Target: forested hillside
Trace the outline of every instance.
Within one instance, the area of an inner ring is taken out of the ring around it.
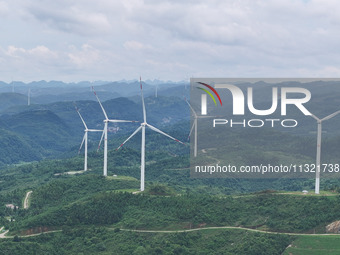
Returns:
[[[145,98],[148,122],[187,144],[181,145],[147,128],[146,137],[145,192],[140,192],[141,133],[134,137],[117,152],[116,149],[141,123],[110,125],[108,148],[108,176],[103,178],[103,146],[96,152],[101,133],[89,135],[88,171],[84,173],[84,149],[77,153],[85,129],[75,110],[74,104],[78,107],[89,128],[103,128],[103,114],[98,103],[92,100],[54,102],[49,104],[15,105],[2,111],[0,119],[0,227],[4,226],[11,238],[0,240],[0,249],[7,254],[73,254],[224,254],[282,254],[289,244],[299,240],[291,233],[325,233],[325,226],[340,219],[339,179],[321,178],[322,191],[320,196],[311,195],[315,182],[314,178],[251,179],[231,178],[190,178],[190,147],[187,139],[190,129],[190,112],[185,100],[175,95],[177,91],[168,88],[156,98],[150,89],[148,93],[152,96]],[[314,120],[304,119],[301,132],[290,132],[280,129],[262,128],[226,129],[225,132],[206,133],[199,141],[199,154],[206,156],[209,164],[228,163],[248,165],[265,163],[280,164],[291,162],[315,163],[316,141]],[[140,95],[129,98],[121,97],[102,101],[109,118],[143,121]],[[323,137],[322,152],[324,162],[338,162],[339,154],[338,146],[340,137],[337,132],[324,132]],[[213,146],[206,146],[216,137],[223,141],[218,150]],[[325,131],[332,130],[338,121],[325,125]],[[112,84],[98,88],[99,95],[110,88]],[[48,231],[46,235],[27,237],[21,236]],[[204,131],[204,123],[198,122],[198,132]],[[326,96],[320,103],[333,97],[325,92]],[[230,229],[209,229],[212,227],[226,227]],[[302,190],[309,190],[309,195],[303,195]],[[263,97],[260,106],[267,105]],[[129,232],[134,230],[155,232]],[[24,209],[24,201],[29,208]],[[175,232],[193,230],[194,232]]]

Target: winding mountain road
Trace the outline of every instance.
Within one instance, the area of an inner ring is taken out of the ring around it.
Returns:
[[[28,209],[29,207],[29,198],[33,191],[28,191],[26,194],[24,201],[23,209],[24,207],[24,209]]]
[[[340,237],[340,235],[338,234],[326,234],[328,233],[322,234],[313,234],[297,233],[281,232],[277,232],[267,231],[255,229],[240,227],[226,226],[222,226],[224,227],[209,227],[199,228],[180,230],[147,230],[125,229],[120,229],[120,231],[134,232],[143,233],[177,233],[190,232],[207,230],[226,229],[237,229],[246,231],[257,232],[276,235],[278,234],[294,236],[336,236]],[[28,235],[20,236],[18,237],[28,237],[37,236],[42,234],[46,234],[60,232],[63,230],[54,230],[52,231],[48,231],[40,233]],[[15,236],[5,236],[8,232],[8,230],[4,231],[6,232],[0,234],[0,238],[12,238]],[[107,229],[111,231],[113,231],[117,228],[112,228],[108,227]],[[3,230],[3,226],[0,230],[0,231]]]
[[[7,238],[9,237],[5,236],[8,232],[10,230],[7,230],[2,233],[1,232],[4,228],[5,227],[1,227],[0,230],[0,238]]]
[[[269,234],[281,234],[295,236],[329,236],[331,235],[336,236],[340,236],[339,234],[326,234],[328,233],[322,234],[313,234],[297,233],[281,232],[277,232],[261,230],[248,228],[240,227],[226,226],[222,226],[224,227],[212,227],[198,228],[182,230],[145,230],[125,229],[119,229],[122,231],[136,232],[143,233],[175,233],[190,232],[206,230],[213,229],[239,229],[247,231],[257,232]],[[110,230],[115,230],[112,228],[107,228]]]

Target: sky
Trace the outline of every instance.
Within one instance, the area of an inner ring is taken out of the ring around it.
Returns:
[[[124,1],[110,0],[14,0],[8,1],[0,0],[0,80],[7,82],[20,81],[58,80],[69,82],[104,80],[108,81],[136,79],[141,75],[143,79],[154,79],[180,81],[196,77],[340,77],[340,5],[338,0],[211,0],[207,1],[195,0],[128,0]]]

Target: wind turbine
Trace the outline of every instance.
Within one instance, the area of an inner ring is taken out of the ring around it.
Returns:
[[[84,132],[84,136],[78,152],[78,154],[79,154],[82,147],[85,141],[85,151],[84,166],[84,170],[86,171],[88,170],[87,165],[87,160],[88,142],[88,132],[103,132],[103,130],[89,129],[88,128],[84,120],[77,107],[75,107],[78,114],[81,120],[82,121],[85,128]]]
[[[106,112],[99,99],[93,87],[92,88],[92,89],[99,103],[105,117],[104,122],[104,128],[101,140],[99,144],[99,147],[103,138],[104,136],[104,156],[103,175],[106,176],[107,176],[107,153],[108,155],[107,148],[108,130],[108,124],[109,122],[116,123],[137,122],[135,121],[123,120],[109,119]]]
[[[30,101],[31,91],[29,87],[28,92],[28,106],[30,106],[30,103],[31,99]]]
[[[186,98],[185,100],[189,106],[194,116],[194,119],[193,124],[191,128],[190,132],[188,136],[188,140],[189,140],[192,133],[193,129],[195,129],[194,134],[194,157],[197,157],[197,121],[198,117],[195,111],[187,100]]]
[[[194,129],[194,157],[197,157],[197,143],[198,145],[197,138],[197,133],[198,119],[201,118],[212,118],[217,116],[198,116],[197,114],[186,98],[185,99],[185,100],[189,106],[193,114],[194,118],[194,120],[188,136],[188,140],[189,140]]]
[[[313,114],[311,116],[316,120],[318,125],[317,128],[317,144],[316,163],[316,170],[315,189],[315,194],[319,194],[320,184],[320,169],[321,151],[321,145],[322,123],[323,121],[328,120],[334,117],[340,113],[340,110],[339,110],[327,116],[322,119],[320,119]]]
[[[147,123],[146,116],[146,112],[142,87],[141,77],[140,80],[140,85],[142,102],[143,112],[143,122],[130,136],[115,150],[118,150],[129,140],[137,133],[141,130],[142,130],[141,151],[141,169],[140,190],[144,192],[145,182],[145,128],[148,127],[152,130],[161,134],[169,138],[185,145],[184,143],[173,137],[167,134],[153,126]]]

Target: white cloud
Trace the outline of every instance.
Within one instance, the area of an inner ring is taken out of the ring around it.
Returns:
[[[92,2],[94,5],[90,6],[84,5],[76,1],[30,1],[30,3],[26,5],[26,9],[29,15],[30,15],[48,27],[68,33],[75,33],[81,35],[101,35],[109,32],[111,28],[111,25],[108,18],[105,13],[98,10],[96,5]]]
[[[100,0],[62,0],[58,1],[44,0],[16,0],[5,2],[0,0],[0,13],[10,11],[13,15],[7,17],[0,27],[3,34],[0,45],[4,50],[0,53],[1,63],[10,62],[13,70],[17,66],[33,69],[46,70],[55,76],[67,77],[71,80],[85,79],[89,77],[97,79],[129,79],[144,73],[150,76],[146,78],[182,79],[192,75],[239,76],[316,76],[338,75],[340,60],[338,48],[340,40],[340,6],[337,0],[269,0],[265,1],[243,0],[210,1],[196,0],[181,1],[177,0],[167,0],[163,1],[149,0],[114,1]],[[8,69],[5,64],[0,65]],[[40,79],[39,72],[36,79]]]
[[[49,59],[52,60],[57,58],[58,57],[56,53],[47,48],[46,46],[40,45],[34,48],[30,49],[26,49],[10,45],[5,53],[9,56],[15,58],[20,58],[28,60],[32,60],[34,59],[38,62],[44,62]]]
[[[70,62],[75,65],[76,68],[83,68],[90,67],[93,65],[97,65],[101,60],[100,52],[91,46],[87,44],[83,44],[85,45],[82,45],[80,50],[79,50],[73,46],[69,48],[73,49],[67,54]]]
[[[153,48],[150,45],[144,44],[140,42],[132,40],[130,41],[126,41],[123,45],[126,50],[133,50],[137,51],[144,50],[150,50]]]
[[[4,16],[8,14],[9,10],[7,3],[3,1],[0,1],[0,15]]]
[[[6,53],[8,56],[15,57],[19,57],[19,55],[25,53],[26,51],[26,50],[22,48],[18,48],[14,46],[10,45],[12,46],[8,46],[8,49]]]

